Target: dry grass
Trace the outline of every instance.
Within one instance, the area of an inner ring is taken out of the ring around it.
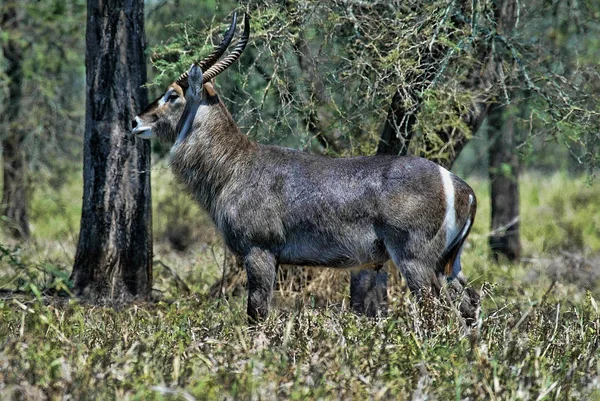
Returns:
[[[521,182],[525,260],[517,264],[491,264],[487,252],[488,215],[485,183],[472,180],[482,206],[463,263],[475,287],[483,290],[483,308],[476,327],[466,332],[448,306],[432,301],[417,306],[397,276],[390,286],[390,314],[386,319],[372,320],[354,315],[348,308],[348,273],[329,270],[303,270],[301,275],[281,269],[274,311],[266,323],[250,329],[246,323],[243,274],[222,299],[209,295],[211,286],[219,280],[225,255],[213,229],[186,196],[173,197],[164,174],[155,188],[155,257],[156,301],[117,307],[100,306],[56,296],[68,291],[68,273],[74,249],[73,235],[64,235],[67,224],[48,225],[34,220],[35,240],[21,247],[3,240],[0,256],[0,289],[20,292],[3,293],[0,302],[0,399],[9,399],[373,399],[528,399],[600,399],[600,316],[596,299],[600,297],[597,218],[595,208],[582,201],[600,194],[598,184],[556,176],[546,180],[526,175]],[[172,249],[168,221],[199,221],[187,229],[196,240],[178,252]],[[76,183],[63,187],[62,199],[76,199]],[[45,214],[39,208],[37,220]],[[42,204],[37,196],[34,205]]]

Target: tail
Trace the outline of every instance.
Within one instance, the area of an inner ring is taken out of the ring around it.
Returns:
[[[475,195],[471,188],[467,186],[468,190],[468,209],[467,216],[461,228],[457,232],[457,233],[445,249],[440,260],[445,274],[449,281],[455,279],[461,271],[460,256],[465,242],[474,222],[477,207]]]

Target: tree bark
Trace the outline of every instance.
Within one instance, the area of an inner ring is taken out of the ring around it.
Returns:
[[[16,40],[9,38],[3,46],[3,53],[7,63],[6,73],[8,77],[8,95],[3,115],[2,133],[3,177],[2,210],[2,215],[6,217],[8,222],[8,230],[13,237],[23,239],[29,238],[30,233],[28,218],[28,204],[26,174],[26,161],[22,146],[25,136],[24,131],[21,127],[19,120],[21,106],[23,74],[22,66],[23,60],[23,50],[21,46]],[[3,13],[1,27],[7,32],[15,32],[19,27],[19,19],[14,5],[8,5]]]
[[[301,91],[294,90],[292,93],[298,93],[309,106],[309,114],[305,120],[308,129],[311,133],[325,150],[331,149],[336,154],[340,153],[341,149],[333,133],[329,133],[323,126],[323,122],[331,119],[331,113],[326,110],[331,101],[325,90],[325,86],[318,71],[317,65],[311,53],[308,45],[301,31],[300,30],[298,38],[294,45],[300,69],[308,86],[308,98],[307,100]],[[292,82],[287,82],[290,87],[294,86]],[[310,107],[311,102],[314,102],[315,107]]]
[[[489,155],[489,174],[491,186],[491,223],[492,233],[489,239],[490,248],[496,261],[501,253],[511,260],[518,260],[520,256],[519,203],[518,177],[519,163],[516,147],[515,120],[515,112],[497,100],[490,108],[488,119],[490,128],[488,133],[490,142]],[[505,36],[509,36],[515,28],[517,5],[516,0],[502,0],[497,3],[496,16],[498,23],[498,32]],[[502,52],[496,55],[497,71],[502,68]]]
[[[490,248],[497,262],[500,254],[505,255],[511,261],[520,259],[519,202],[518,175],[519,171],[519,161],[516,149],[515,132],[515,114],[505,106],[497,105],[490,110],[488,117],[489,126],[488,131],[490,145],[489,150],[489,174],[491,189],[490,195],[491,199],[491,225],[492,233],[489,238]]]
[[[383,128],[380,137],[376,154],[381,155],[397,155],[404,156],[408,154],[408,147],[413,134],[412,128],[416,122],[416,114],[419,104],[418,96],[412,90],[403,96],[400,87],[393,96]],[[407,108],[404,102],[407,98],[413,101],[413,107]]]
[[[130,135],[130,124],[136,113],[145,108],[147,101],[147,91],[142,86],[146,81],[144,22],[144,0],[89,0],[87,14],[86,53],[87,89],[84,152],[84,191],[80,235],[71,279],[77,295],[98,299],[127,299],[149,296],[152,284],[152,247],[150,173],[150,143]]]

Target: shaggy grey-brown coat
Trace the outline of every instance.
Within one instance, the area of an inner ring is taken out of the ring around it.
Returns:
[[[230,249],[244,261],[249,283],[248,314],[253,320],[267,316],[278,264],[321,266],[341,268],[379,266],[390,258],[400,270],[412,292],[419,294],[428,288],[438,292],[443,278],[466,282],[460,271],[460,252],[475,217],[476,201],[472,189],[461,179],[434,163],[418,157],[373,156],[346,158],[329,158],[285,148],[258,144],[242,134],[210,83],[203,84],[201,69],[193,65],[189,73],[190,88],[183,89],[174,84],[155,105],[137,117],[136,133],[148,136],[152,134],[174,144],[171,151],[171,164],[173,171],[210,215]],[[469,318],[473,313],[473,298],[461,303],[462,313]]]

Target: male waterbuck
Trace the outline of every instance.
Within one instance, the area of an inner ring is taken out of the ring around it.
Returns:
[[[233,36],[235,18],[224,40],[208,58],[193,66],[168,88],[166,92],[135,119],[132,132],[144,138],[155,136],[171,144],[171,168],[216,224],[228,247],[245,263],[249,285],[248,313],[251,319],[265,318],[268,312],[278,265],[285,264],[342,268],[374,268],[391,259],[400,270],[412,292],[420,295],[429,290],[438,295],[444,281],[460,287],[467,282],[461,273],[460,254],[475,217],[476,201],[473,190],[461,179],[433,162],[417,157],[374,156],[343,158],[329,158],[282,147],[257,144],[241,133],[210,81],[240,57],[249,37],[249,22],[246,15],[243,35],[236,47],[226,58],[214,64]],[[465,317],[472,317],[478,296],[470,289],[459,307]]]

